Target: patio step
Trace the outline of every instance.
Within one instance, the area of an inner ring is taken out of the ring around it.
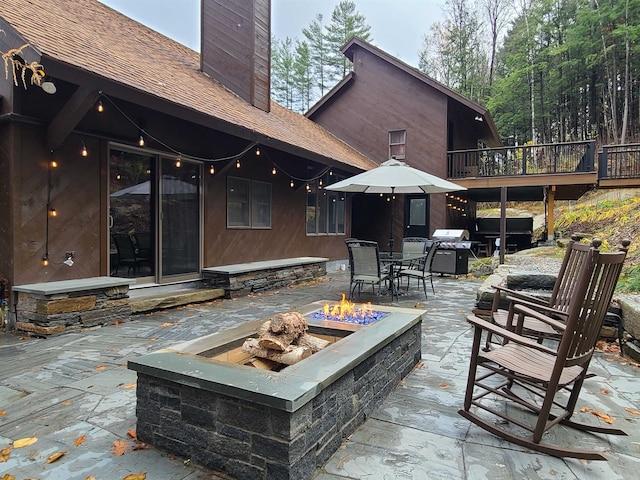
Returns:
[[[224,298],[225,294],[224,289],[214,288],[195,288],[191,289],[178,289],[168,292],[161,292],[137,295],[133,295],[129,300],[132,314],[177,307],[193,303],[205,302],[214,300]]]

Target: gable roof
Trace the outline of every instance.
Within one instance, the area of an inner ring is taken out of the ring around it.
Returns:
[[[260,138],[271,146],[303,156],[311,154],[313,158],[324,157],[326,161],[365,170],[375,167],[376,163],[304,116],[288,110],[272,101],[271,112],[267,113],[251,105],[200,70],[200,57],[198,53],[95,0],[3,0],[0,17],[20,38],[0,33],[0,45],[10,37],[17,44],[9,44],[8,48],[16,48],[29,42],[30,52],[46,69],[49,60],[89,73],[150,96],[162,102],[169,102],[189,111],[195,111],[236,127],[248,140]]]
[[[482,117],[486,123],[488,131],[492,138],[486,143],[497,146],[502,144],[500,137],[494,122],[488,109],[478,103],[471,100],[432,78],[415,68],[390,55],[379,48],[357,37],[353,37],[340,49],[346,57],[353,62],[354,53],[356,49],[360,48],[370,53],[391,64],[400,70],[413,77],[428,86],[440,92],[445,95],[451,100],[458,103],[474,112]],[[353,75],[349,75],[318,102],[306,113],[306,116],[311,117],[313,113],[319,110],[335,96],[339,94],[342,89],[348,87]]]

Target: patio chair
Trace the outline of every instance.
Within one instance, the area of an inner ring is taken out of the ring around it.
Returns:
[[[468,378],[463,409],[459,410],[460,415],[482,428],[512,443],[553,456],[595,460],[607,460],[602,452],[555,445],[542,441],[543,435],[555,425],[560,424],[588,432],[627,435],[624,431],[616,428],[582,424],[571,420],[599,335],[608,308],[626,255],[626,247],[615,253],[600,253],[596,247],[600,245],[596,241],[578,268],[579,273],[566,309],[544,308],[544,313],[514,298],[509,305],[507,329],[473,315],[467,317],[474,330]],[[551,326],[562,334],[556,350],[521,335],[524,317],[532,317]],[[480,347],[483,335],[490,332],[504,338],[503,344],[485,352]]]
[[[148,265],[149,259],[136,254],[135,248],[130,236],[127,234],[113,234],[112,237],[117,251],[115,271],[116,275],[120,267],[127,267],[127,275],[129,275],[132,270],[135,275],[142,265]]]
[[[376,294],[375,287],[378,286],[378,291],[377,295],[379,295],[382,283],[388,280],[388,274],[382,270],[380,260],[379,250],[377,242],[351,239],[345,241],[348,249],[350,269],[350,287],[349,298],[352,299],[357,288],[359,297],[364,284],[368,284],[372,285],[373,294]]]
[[[433,275],[431,269],[435,253],[438,247],[439,242],[435,241],[428,247],[427,255],[413,262],[407,266],[400,269],[397,274],[398,284],[402,278],[407,278],[407,291],[409,288],[411,278],[414,278],[422,282],[423,290],[426,298],[428,299],[426,287],[426,278],[430,280],[432,291],[435,295],[435,291],[433,283]]]
[[[493,286],[495,290],[490,318],[495,323],[504,328],[507,324],[508,311],[499,307],[506,298],[516,298],[534,305],[540,305],[562,311],[566,311],[577,286],[577,281],[581,271],[581,265],[589,255],[592,245],[582,244],[574,236],[568,243],[563,260],[550,297],[547,299],[535,296],[499,285]],[[525,317],[523,323],[523,334],[537,338],[540,343],[546,338],[559,338],[560,333],[552,326],[531,317]],[[490,348],[492,336],[488,334],[485,349]]]

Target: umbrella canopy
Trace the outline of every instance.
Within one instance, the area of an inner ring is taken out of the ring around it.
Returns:
[[[162,180],[162,193],[166,195],[189,194],[197,193],[197,186],[174,177],[165,175]],[[131,195],[149,195],[151,191],[151,183],[148,179],[147,181],[119,190],[109,195],[112,197],[119,197]]]
[[[325,187],[326,190],[359,193],[388,194],[431,194],[465,190],[466,188],[428,173],[411,167],[404,163],[393,158],[384,162],[378,167]],[[393,207],[391,215],[389,250],[393,252]]]
[[[455,191],[466,190],[466,188],[428,173],[411,167],[395,158],[384,162],[378,167],[325,187],[326,190],[349,192],[374,193],[417,194],[423,194],[442,193]]]

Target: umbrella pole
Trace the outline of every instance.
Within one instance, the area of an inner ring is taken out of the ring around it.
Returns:
[[[390,230],[389,251],[390,255],[392,254],[394,245],[393,229],[394,217],[394,195],[395,187],[391,187],[391,212],[390,219],[391,217]]]

